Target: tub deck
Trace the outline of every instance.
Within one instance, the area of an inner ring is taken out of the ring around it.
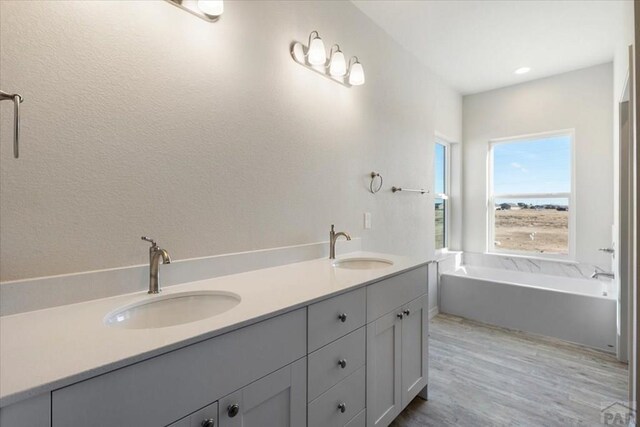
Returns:
[[[429,402],[416,398],[402,414],[392,423],[393,427],[441,426],[483,426],[506,425],[533,426],[567,426],[571,425],[600,426],[600,408],[603,403],[627,400],[627,365],[619,362],[611,354],[554,339],[482,324],[449,315],[438,315],[432,320],[430,335]]]

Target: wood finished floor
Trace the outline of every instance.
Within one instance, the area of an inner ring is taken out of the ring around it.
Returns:
[[[627,401],[627,365],[618,362],[614,356],[561,341],[485,325],[449,315],[438,315],[431,321],[430,342],[429,402],[416,398],[390,426],[397,427],[434,426],[601,426],[600,411],[603,402]]]

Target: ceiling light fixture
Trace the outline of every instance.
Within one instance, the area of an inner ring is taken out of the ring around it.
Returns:
[[[531,68],[529,67],[523,67],[516,69],[514,72],[515,74],[520,75],[525,74],[531,71]]]
[[[328,62],[324,43],[320,37],[318,31],[312,31],[309,37],[308,45],[306,46],[299,42],[293,42],[290,47],[290,53],[295,62],[333,81],[348,87],[361,85],[365,83],[364,70],[357,57],[352,57],[347,66],[344,53],[341,50],[339,44],[334,44],[330,50]]]
[[[166,0],[170,3],[199,17],[209,22],[216,22],[224,12],[224,4],[223,0]]]

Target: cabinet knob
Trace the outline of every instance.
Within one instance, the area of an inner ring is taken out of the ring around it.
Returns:
[[[215,426],[215,422],[213,418],[202,420],[201,427],[213,427]]]
[[[346,313],[342,313],[338,315],[338,319],[343,323],[346,322],[347,316],[347,314]]]
[[[411,315],[410,314],[410,310],[406,309],[408,310],[404,310],[404,314],[407,316]]]
[[[338,410],[342,413],[344,413],[346,410],[346,404],[344,403],[340,403],[338,406]]]
[[[399,319],[403,319],[404,315],[403,313],[398,313],[397,316]]]
[[[346,359],[342,359],[338,361],[338,365],[343,369],[346,367],[347,363]]]
[[[227,412],[229,417],[235,417],[239,412],[240,408],[238,404],[228,405]]]

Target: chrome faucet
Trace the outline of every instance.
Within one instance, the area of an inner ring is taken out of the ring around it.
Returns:
[[[159,270],[160,258],[163,264],[167,264],[171,263],[171,259],[167,251],[159,247],[154,240],[148,237],[142,236],[141,239],[152,244],[149,250],[150,273],[149,280],[149,287],[148,294],[156,294],[160,292],[159,279]]]
[[[605,277],[610,279],[614,279],[615,277],[614,273],[612,272],[607,272],[602,269],[601,268],[596,266],[594,272],[591,276],[591,278],[597,279],[600,277]]]
[[[344,232],[340,232],[336,233],[334,230],[334,226],[332,223],[331,227],[330,236],[330,253],[329,258],[331,259],[335,259],[335,248],[336,242],[338,237],[343,236],[345,237],[347,241],[351,241],[351,237],[348,233]]]

